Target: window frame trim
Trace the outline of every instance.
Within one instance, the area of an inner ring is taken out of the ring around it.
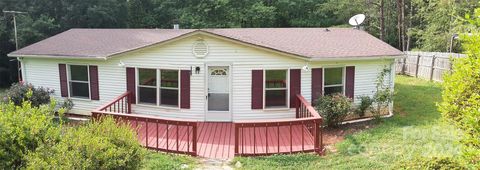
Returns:
[[[140,67],[135,67],[135,84],[136,86],[135,90],[137,95],[136,96],[136,105],[150,107],[169,109],[180,109],[181,95],[180,86],[181,88],[181,80],[180,75],[181,69],[168,68],[162,69],[162,68]],[[170,70],[177,71],[177,77],[178,87],[175,89],[176,88],[166,87],[161,87],[161,70]],[[176,90],[178,91],[177,96],[178,101],[177,102],[177,106],[160,104],[160,93],[161,89],[164,89]],[[142,69],[152,69],[156,71],[156,84],[155,86],[145,85],[140,85],[139,82],[140,77],[139,76],[139,70]],[[140,102],[140,96],[139,89],[140,87],[149,88],[154,88],[156,91],[156,102],[155,104],[151,103]]]
[[[157,82],[158,88],[157,93],[158,93],[157,97],[158,99],[157,104],[158,102],[157,106],[161,107],[174,108],[179,108],[180,110],[181,97],[181,93],[180,89],[181,85],[180,69],[157,69]],[[171,87],[162,87],[161,82],[161,72],[162,70],[166,70],[177,71],[177,85],[179,85],[175,88]],[[162,89],[173,90],[177,90],[177,106],[161,104],[160,96],[161,92]]]
[[[322,95],[325,95],[325,88],[332,87],[342,87],[342,95],[345,95],[345,91],[346,89],[345,85],[346,79],[346,66],[344,65],[338,65],[334,66],[330,66],[322,67]],[[326,73],[325,69],[329,69],[330,68],[342,68],[342,83],[340,84],[325,85],[325,73]]]
[[[90,70],[90,66],[89,64],[66,64],[67,68],[67,80],[68,98],[71,99],[80,100],[84,100],[91,101],[92,99],[91,100],[92,95],[91,95]],[[76,96],[72,96],[72,93],[71,82],[80,83],[87,83],[88,85],[88,90],[89,96],[88,98]],[[71,67],[72,65],[75,66],[86,66],[87,68],[87,81],[76,80],[72,80],[71,77]]]
[[[263,69],[263,110],[289,110],[290,108],[290,68],[271,68],[267,69]],[[286,72],[286,87],[282,88],[268,88],[267,90],[266,83],[266,72],[272,70],[285,70]],[[267,107],[266,104],[266,91],[269,90],[286,90],[286,106],[284,107]]]

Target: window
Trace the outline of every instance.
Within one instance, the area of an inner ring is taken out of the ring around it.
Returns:
[[[161,105],[166,106],[170,106],[179,107],[179,74],[178,70],[166,70],[148,69],[138,68],[138,102],[142,104]]]
[[[90,91],[88,66],[86,65],[69,65],[69,90],[70,97],[82,98],[86,98],[89,99],[90,97]]]
[[[218,75],[220,76],[224,76],[228,75],[227,72],[228,72],[226,68],[222,68],[224,69],[215,69],[211,71],[210,75],[214,76]]]
[[[343,94],[344,90],[344,67],[338,67],[336,68],[324,68],[324,90],[323,88],[324,95],[329,95],[337,93],[339,93]]]
[[[265,108],[283,108],[287,107],[288,96],[287,77],[287,70],[266,70],[265,73]]]
[[[139,103],[153,104],[157,105],[157,74],[155,69],[138,69],[138,76],[139,78],[138,83],[138,87]]]
[[[161,70],[160,72],[161,76],[160,95],[160,104],[163,105],[178,106],[179,93],[178,78],[178,71],[176,70]]]

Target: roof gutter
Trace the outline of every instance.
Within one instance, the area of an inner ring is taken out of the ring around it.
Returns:
[[[105,57],[100,57],[82,56],[64,56],[46,55],[37,55],[19,54],[7,54],[8,57],[17,58],[21,57],[28,58],[42,58],[59,59],[67,59],[84,60],[107,60],[107,58]]]

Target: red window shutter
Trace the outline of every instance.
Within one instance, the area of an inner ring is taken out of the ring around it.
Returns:
[[[131,93],[131,98],[132,102],[130,103],[136,104],[136,87],[135,68],[131,67],[127,67],[126,70],[126,81],[127,91],[130,91]]]
[[[347,66],[346,69],[346,75],[345,92],[345,96],[350,97],[348,98],[354,99],[354,90],[355,72],[355,66]]]
[[[311,90],[312,104],[322,95],[323,87],[323,69],[321,68],[313,68],[312,71],[312,75],[311,86],[312,84]]]
[[[251,87],[252,85],[251,94],[251,108],[254,109],[262,109],[263,107],[263,70],[252,70],[252,82]]]
[[[191,78],[190,70],[181,70],[181,76],[180,74],[181,80],[180,85],[181,83],[180,92],[180,108],[189,109],[190,109],[190,76]]]
[[[98,67],[96,66],[91,66],[93,65],[89,66],[90,83],[91,99],[92,100],[99,100],[99,89],[98,72]]]
[[[301,70],[299,69],[291,69],[290,72],[290,108],[295,108],[297,103],[296,96],[296,95],[301,93]]]
[[[60,82],[61,96],[64,97],[68,97],[68,82],[67,77],[66,64],[59,64],[59,72]]]

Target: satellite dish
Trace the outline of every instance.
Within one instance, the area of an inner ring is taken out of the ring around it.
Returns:
[[[363,23],[366,17],[364,14],[359,14],[355,15],[349,19],[349,24],[357,28],[358,28],[359,25]]]

